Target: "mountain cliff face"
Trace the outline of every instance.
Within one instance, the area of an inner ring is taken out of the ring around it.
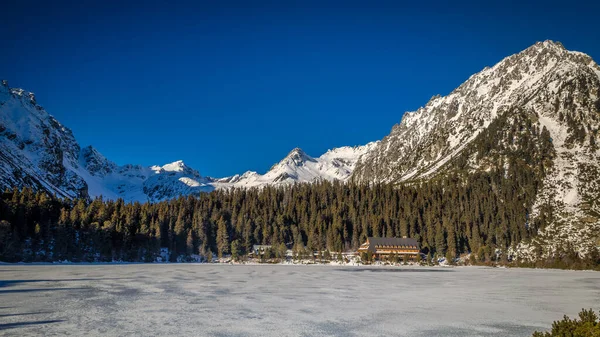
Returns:
[[[518,142],[519,132],[525,127],[533,125],[537,131],[531,136],[543,138],[542,131],[548,135],[552,146],[546,149],[534,148],[527,154],[538,153],[527,157],[529,167],[547,165],[547,169],[538,170],[541,185],[531,212],[532,223],[539,216],[551,217],[551,225],[540,229],[534,242],[521,244],[518,254],[533,257],[540,246],[547,250],[543,253],[570,245],[582,252],[597,244],[600,222],[600,153],[598,149],[598,130],[600,126],[600,67],[586,54],[566,50],[560,43],[546,41],[537,43],[524,51],[506,58],[494,66],[474,75],[447,96],[433,98],[423,107],[414,112],[407,112],[400,123],[371,151],[363,156],[357,164],[352,180],[364,183],[410,183],[454,172],[459,167],[468,172],[485,171],[505,164],[524,153],[525,145]],[[504,130],[494,144],[486,143],[484,137],[489,137],[489,128],[493,123],[495,129]]]
[[[2,81],[0,87],[0,186],[4,187],[17,186],[31,186],[37,189],[42,189],[62,197],[68,197],[87,196],[87,186],[84,180],[69,168],[78,167],[78,163],[80,148],[71,131],[45,112],[43,108],[36,103],[34,94],[20,89],[10,89],[6,81]]]
[[[550,41],[544,41],[536,44],[522,52],[506,58],[491,68],[487,68],[471,77],[446,97],[435,96],[423,107],[413,112],[407,112],[400,123],[394,126],[390,134],[384,138],[374,150],[360,160],[354,174],[354,180],[361,182],[382,182],[391,183],[428,177],[450,159],[455,156],[495,119],[499,116],[515,107],[530,107],[537,101],[543,100],[553,104],[566,98],[563,87],[572,81],[579,80],[592,83],[585,94],[589,96],[583,108],[588,109],[594,108],[596,91],[593,83],[598,80],[599,66],[588,56],[582,53],[567,51],[561,44]]]
[[[202,177],[199,172],[179,161],[161,166],[118,165],[106,158],[91,146],[81,148],[70,130],[63,126],[36,103],[34,94],[20,89],[10,88],[5,80],[0,86],[0,189],[29,186],[37,190],[44,190],[61,197],[103,197],[109,199],[122,198],[126,201],[154,202],[177,197],[181,195],[191,195],[223,188],[244,188],[307,182],[319,180],[348,180],[359,157],[374,147],[376,143],[353,147],[343,147],[331,150],[317,158],[310,157],[300,149],[295,149],[264,175],[251,172],[224,178]]]

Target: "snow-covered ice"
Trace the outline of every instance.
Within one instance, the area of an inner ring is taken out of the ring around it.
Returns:
[[[512,336],[530,336],[533,331],[546,329],[564,314],[575,316],[581,308],[597,308],[600,301],[600,273],[572,271],[523,269],[393,267],[351,267],[283,265],[136,264],[114,265],[13,265],[0,265],[0,334],[26,336],[30,335],[189,336]]]

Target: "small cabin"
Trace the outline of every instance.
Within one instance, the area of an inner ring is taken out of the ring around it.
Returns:
[[[420,250],[419,244],[416,239],[403,237],[404,238],[380,238],[370,237],[358,248],[358,253],[372,253],[374,258],[377,259],[386,258],[393,254],[400,257],[407,256],[411,259],[415,259],[419,256]]]

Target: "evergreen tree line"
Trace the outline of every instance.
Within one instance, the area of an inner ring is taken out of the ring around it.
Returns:
[[[369,237],[412,237],[418,240],[425,255],[454,257],[462,253],[475,252],[479,262],[496,259],[496,248],[505,251],[509,247],[534,236],[550,217],[540,216],[536,222],[529,223],[529,215],[536,188],[527,182],[536,181],[519,170],[493,171],[470,174],[467,180],[455,177],[442,177],[430,181],[400,186],[381,185],[371,186],[324,182],[275,188],[223,190],[156,203],[126,203],[121,199],[114,201],[98,199],[91,201],[84,199],[69,200],[53,198],[42,192],[34,192],[30,189],[4,191],[0,199],[0,259],[4,261],[41,261],[60,260],[83,261],[154,261],[162,248],[168,248],[173,259],[181,255],[199,254],[203,256],[215,253],[221,256],[232,253],[246,255],[255,243],[314,251],[327,250],[337,252],[355,249]]]

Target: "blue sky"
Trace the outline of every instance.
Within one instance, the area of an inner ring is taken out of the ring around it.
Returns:
[[[263,172],[297,146],[316,157],[331,147],[362,144],[384,137],[405,111],[416,110],[436,94],[447,94],[472,74],[545,38],[560,41],[569,49],[583,51],[600,61],[600,37],[597,16],[600,5],[591,1],[495,2],[425,1],[406,3],[402,1],[290,1],[140,2],[82,1],[75,4],[58,1],[30,2],[6,3],[1,7],[2,47],[0,54],[0,77],[11,85],[35,92],[37,101],[66,126],[71,128],[82,146],[92,145],[117,164],[162,164],[181,159],[204,175],[224,176],[251,170]]]

